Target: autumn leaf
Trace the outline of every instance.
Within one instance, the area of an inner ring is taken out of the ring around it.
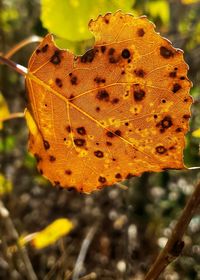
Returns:
[[[89,28],[95,37],[95,45],[82,56],[76,56],[68,51],[59,49],[54,43],[52,35],[47,35],[30,58],[26,82],[30,103],[26,112],[27,123],[30,129],[29,150],[37,159],[39,171],[54,184],[67,188],[74,187],[78,190],[88,193],[92,191],[128,178],[139,175],[146,171],[158,172],[169,168],[178,169],[184,168],[183,159],[183,150],[185,146],[185,134],[188,129],[192,99],[189,93],[191,83],[187,77],[188,66],[184,61],[182,51],[173,47],[169,41],[156,33],[154,25],[145,17],[136,17],[120,12],[113,14],[107,14],[89,22]]]

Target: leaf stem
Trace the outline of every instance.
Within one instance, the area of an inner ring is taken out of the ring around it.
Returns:
[[[29,44],[37,42],[41,42],[43,38],[36,35],[33,35],[29,37],[24,40],[23,40],[17,44],[10,50],[5,54],[4,53],[4,58],[10,58],[12,56],[18,51],[22,48]]]
[[[11,120],[17,118],[24,118],[24,112],[15,112],[17,113],[12,113],[8,116],[4,118],[0,119],[0,123],[6,121]]]
[[[21,65],[16,63],[9,59],[1,55],[0,56],[0,63],[1,63],[6,65],[20,74],[24,76],[26,76],[28,71],[27,68]]]
[[[152,265],[146,276],[144,280],[154,280],[158,278],[161,273],[167,266],[169,264],[173,261],[180,255],[182,250],[184,246],[184,241],[182,241],[182,238],[194,214],[198,208],[200,204],[200,181],[199,181],[192,195],[188,201],[177,223],[172,232],[171,236],[168,240],[164,248],[160,253]]]

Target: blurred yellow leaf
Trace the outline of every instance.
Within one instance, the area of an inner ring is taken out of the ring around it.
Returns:
[[[0,131],[3,127],[3,122],[1,120],[7,118],[10,114],[7,104],[1,92],[0,91]]]
[[[198,3],[200,2],[200,0],[182,0],[182,2],[181,0],[182,4],[188,5]]]
[[[168,1],[164,0],[160,0],[156,1],[148,2],[148,8],[149,12],[153,18],[159,17],[162,21],[164,25],[167,25],[169,23],[169,19],[170,15],[169,5]]]
[[[0,173],[0,195],[3,195],[12,191],[13,188],[12,183],[12,182],[6,179],[4,175]]]
[[[192,132],[192,136],[198,138],[200,138],[200,128]]]
[[[38,232],[34,235],[33,236],[32,243],[35,248],[40,249],[50,245],[56,242],[58,239],[67,234],[73,229],[73,225],[71,221],[67,219],[63,218],[59,218],[61,219],[58,219],[53,222],[44,229],[42,231]]]

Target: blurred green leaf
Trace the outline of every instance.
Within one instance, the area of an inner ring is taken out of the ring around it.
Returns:
[[[2,139],[2,138],[1,136],[0,143],[0,152],[10,152],[14,149],[16,144],[16,140],[15,136],[11,135],[8,136],[4,138],[6,139]]]
[[[3,194],[10,193],[12,191],[13,187],[12,182],[6,179],[4,175],[0,173],[0,196],[5,195]]]
[[[158,18],[161,19],[162,23],[165,25],[167,25],[169,23],[170,15],[169,2],[165,0],[159,0],[155,1],[148,1],[147,7],[150,14],[154,19]]]
[[[135,1],[131,0],[95,0],[97,1],[91,0],[59,0],[55,1],[47,0],[42,0],[41,3],[42,12],[41,15],[41,19],[44,27],[48,29],[49,31],[62,38],[72,41],[77,41],[86,40],[92,38],[92,34],[88,31],[88,22],[92,19],[96,19],[99,14],[104,14],[108,12],[114,12],[119,9],[125,12],[131,12]]]

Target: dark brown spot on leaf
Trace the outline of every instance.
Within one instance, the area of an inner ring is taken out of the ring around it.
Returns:
[[[86,142],[85,139],[77,138],[75,139],[74,140],[74,144],[79,147],[84,146]]]
[[[182,77],[181,75],[180,80],[185,80],[186,79],[183,75]]]
[[[121,131],[120,130],[116,130],[114,133],[118,136],[121,136]]]
[[[53,53],[55,54],[50,58],[50,62],[56,65],[59,64],[60,64],[61,61],[60,52],[61,51],[57,50]]]
[[[100,77],[96,77],[94,80],[97,84],[104,83],[105,83],[105,79]]]
[[[144,77],[145,75],[145,74],[144,70],[140,69],[135,69],[137,70],[134,70],[135,75],[139,77]]]
[[[45,150],[48,150],[50,147],[50,145],[48,141],[46,140],[43,141],[43,142]]]
[[[161,127],[160,133],[161,132],[165,132],[165,130],[173,125],[171,116],[166,116],[155,126],[160,127]]]
[[[52,162],[53,162],[57,159],[52,155],[49,156],[49,161]]]
[[[119,179],[123,178],[122,177],[120,173],[116,173],[118,174],[115,174],[115,178]]]
[[[68,169],[66,170],[65,171],[66,176],[67,175],[71,175],[72,173],[72,171]]]
[[[137,31],[137,33],[139,37],[143,37],[145,33],[143,28],[139,28]]]
[[[94,152],[94,155],[99,158],[103,158],[104,155],[102,151],[98,150]]]
[[[114,48],[110,48],[108,52],[109,55],[113,55],[115,53],[115,49]]]
[[[36,50],[36,54],[39,54],[41,51],[42,50],[38,49]]]
[[[96,52],[96,50],[94,49],[90,49],[92,50],[88,50],[82,57],[81,55],[81,62],[84,63],[91,63],[93,60],[95,56]]]
[[[169,77],[174,78],[175,78],[177,74],[176,71],[173,71],[169,73]]]
[[[106,50],[106,47],[105,46],[101,46],[101,51],[103,54]]]
[[[135,101],[137,102],[138,101],[142,101],[144,99],[145,95],[145,91],[141,89],[137,89],[139,90],[135,90],[133,94],[134,96]]]
[[[100,111],[100,107],[96,107],[96,111],[99,112]]]
[[[175,131],[178,133],[183,131],[184,130],[180,127],[178,127],[178,129],[177,127]]]
[[[187,120],[188,119],[190,118],[190,115],[186,114],[182,116],[184,117],[183,118]]]
[[[82,135],[86,135],[86,131],[84,127],[79,127],[76,129],[78,134]]]
[[[173,86],[172,91],[175,93],[179,90],[181,89],[181,85],[177,83],[176,82]]]
[[[41,48],[43,49],[41,49],[44,54],[48,49],[49,45],[47,44],[46,44]]]
[[[71,77],[70,81],[72,85],[77,85],[77,77],[75,76],[71,76]]]
[[[130,51],[127,49],[123,49],[122,53],[121,54],[124,59],[128,59],[130,56]]]
[[[163,46],[161,46],[160,49],[160,55],[167,59],[168,59],[174,55],[172,51],[169,49]]]
[[[56,78],[55,82],[57,86],[61,88],[63,86],[62,81],[61,79],[57,78]]]
[[[162,154],[166,153],[167,149],[163,146],[161,145],[156,147],[156,152],[160,154]]]
[[[114,98],[111,102],[113,103],[111,104],[116,104],[120,101],[119,100],[118,98]]]
[[[98,180],[99,182],[104,184],[105,182],[106,184],[106,180],[107,181],[105,177],[101,176],[99,176]]]
[[[106,135],[111,138],[115,137],[115,134],[113,132],[109,131],[108,132],[107,130]]]
[[[109,101],[109,95],[107,91],[105,90],[99,90],[96,96],[97,98],[98,99],[103,101],[107,101],[105,102]]]
[[[106,145],[108,146],[112,146],[112,143],[108,141],[106,141]]]
[[[128,173],[126,177],[126,179],[130,179],[135,176],[131,173]]]
[[[34,155],[35,157],[37,162],[39,162],[43,159],[38,155],[40,154],[35,153]]]
[[[70,134],[71,130],[71,126],[69,124],[66,128],[67,132],[69,132]]]

